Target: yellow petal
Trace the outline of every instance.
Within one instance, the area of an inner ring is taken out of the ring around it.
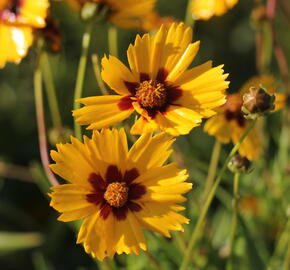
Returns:
[[[160,129],[174,136],[177,136],[183,134],[188,134],[191,130],[194,127],[200,125],[203,116],[197,112],[188,108],[183,107],[179,106],[173,106],[173,105],[168,108],[164,114],[159,112],[154,119],[158,125]]]
[[[208,133],[209,135],[214,136],[221,142],[224,143],[229,143],[231,138],[232,129],[231,125],[225,118],[223,114],[219,114],[219,115],[213,117],[207,120],[204,127],[204,131]]]
[[[278,94],[275,94],[275,99],[274,103],[275,105],[275,109],[272,111],[275,112],[282,109],[286,106],[286,102],[287,100],[285,95],[280,93],[276,93]]]
[[[183,73],[188,67],[191,63],[195,57],[199,49],[200,42],[198,41],[196,42],[188,45],[188,46],[184,51],[182,55],[180,55],[178,60],[175,64],[175,65],[168,75],[167,80],[172,82],[174,83]]]
[[[262,138],[260,134],[258,133],[256,129],[253,129],[244,140],[239,149],[239,153],[243,156],[247,157],[250,160],[254,160],[258,159],[262,151],[262,146],[260,142]],[[233,129],[232,136],[233,143],[236,144],[244,132],[247,126],[247,124],[245,127],[241,128],[236,125]]]
[[[7,25],[0,23],[0,41],[1,39],[0,46],[0,68],[5,66],[6,62],[10,62],[19,63],[22,58],[26,56],[28,49],[31,45],[33,40],[32,32],[32,28],[21,26],[23,27],[18,27]]]
[[[82,125],[89,125],[86,129],[100,129],[122,121],[127,118],[133,113],[134,109],[131,104],[130,99],[125,96],[113,96],[100,96],[84,98],[78,100],[78,102],[87,105],[80,109],[73,111],[73,116],[79,117],[75,121]]]
[[[92,162],[89,158],[89,153],[86,148],[84,144],[73,138],[72,139],[73,144],[57,144],[58,151],[51,151],[51,155],[52,159],[57,163],[55,164],[51,164],[50,167],[54,172],[63,178],[74,184],[78,184],[87,188],[91,187],[88,181],[89,175],[95,171]]]
[[[150,133],[146,133],[141,136],[130,149],[127,162],[127,169],[136,168],[141,173],[151,168],[158,167],[162,165],[167,160],[170,155],[172,151],[170,147],[175,140],[170,136],[165,133],[161,133],[152,137]]]
[[[178,231],[183,231],[182,223],[188,223],[188,219],[179,214],[174,211],[168,206],[158,203],[147,203],[142,209],[142,211],[136,213],[136,216],[142,225],[147,228],[163,235],[166,237],[170,237],[169,230]]]
[[[117,93],[121,95],[131,95],[125,83],[126,82],[134,82],[138,81],[138,78],[134,77],[127,67],[119,60],[115,57],[113,56],[109,56],[109,58],[105,57],[103,57],[102,62],[102,70],[101,75],[103,80]]]
[[[224,13],[235,5],[238,1],[239,0],[193,0],[192,5],[192,15],[193,19],[198,20],[207,20],[211,18],[211,17],[215,15],[219,16],[224,14]]]
[[[146,133],[151,133],[157,130],[158,130],[158,125],[153,121],[147,120],[145,117],[141,116],[134,124],[131,129],[130,132],[130,133],[134,135],[138,135]]]
[[[32,0],[25,0],[21,6],[19,10],[19,14],[18,16],[19,18],[17,19],[18,23],[23,23],[23,24],[39,28],[41,28],[45,26],[45,19],[49,5],[49,1],[47,0],[36,0],[38,1]]]
[[[98,159],[104,161],[108,164],[112,165],[113,164],[118,166],[118,168],[124,171],[126,167],[126,163],[128,152],[128,148],[126,134],[124,129],[119,130],[115,129],[112,130],[108,129],[104,129],[100,132],[94,131],[92,140],[95,146],[94,151],[98,153]]]

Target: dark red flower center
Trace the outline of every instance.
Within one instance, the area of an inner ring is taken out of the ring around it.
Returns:
[[[172,86],[166,79],[168,75],[167,71],[163,69],[160,69],[155,79],[153,81],[150,77],[149,74],[143,73],[140,74],[140,82],[131,82],[125,81],[124,83],[131,94],[122,98],[118,105],[121,110],[125,110],[132,109],[132,102],[137,101],[143,109],[147,111],[149,116],[154,119],[158,112],[165,114],[167,109],[170,105],[178,105],[174,102],[182,95],[182,90],[177,86]]]
[[[111,213],[119,220],[124,220],[126,217],[129,210],[135,212],[139,212],[142,208],[140,204],[135,201],[139,199],[146,193],[146,187],[138,183],[134,183],[134,180],[139,176],[139,172],[134,168],[125,172],[122,176],[122,174],[118,167],[114,165],[110,165],[107,169],[106,174],[104,178],[96,173],[92,173],[89,177],[88,180],[92,186],[93,192],[86,195],[87,201],[94,204],[99,205],[101,209],[100,214],[103,219],[108,218]]]
[[[242,104],[242,98],[237,94],[232,94],[227,97],[227,101],[225,105],[224,104],[225,112],[225,118],[229,121],[236,121],[236,122],[240,127],[244,127],[246,122],[246,120],[241,110]]]

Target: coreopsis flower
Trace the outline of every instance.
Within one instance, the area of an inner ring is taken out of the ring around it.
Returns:
[[[172,24],[168,31],[162,26],[153,38],[146,33],[143,37],[137,36],[135,44],[129,46],[127,54],[130,70],[115,57],[111,56],[102,58],[102,78],[118,95],[113,95],[89,97],[76,100],[86,106],[73,112],[77,122],[83,125],[89,125],[87,129],[99,129],[122,121],[135,112],[140,116],[131,129],[131,134],[139,134],[161,130],[173,135],[188,134],[193,127],[200,125],[202,118],[216,114],[214,109],[225,103],[225,90],[229,84],[226,80],[228,74],[223,74],[222,65],[213,68],[211,61],[187,70],[199,50],[199,42],[191,43],[192,37],[192,29],[182,24]]]
[[[24,0],[20,1],[6,0],[0,0],[0,68],[4,66],[8,62],[19,63],[22,58],[27,54],[28,49],[31,45],[33,40],[32,30],[35,28],[41,28],[45,26],[45,21],[48,5],[48,0]]]
[[[207,121],[203,129],[210,135],[214,136],[222,143],[228,143],[231,141],[236,144],[249,124],[249,120],[247,120],[241,110],[243,103],[243,94],[251,87],[259,87],[260,85],[266,88],[268,92],[273,94],[275,91],[275,84],[274,77],[270,75],[264,75],[260,76],[256,76],[247,81],[242,87],[239,93],[228,95],[226,104],[218,109],[218,114]],[[240,154],[250,160],[256,160],[259,156],[262,150],[261,137],[257,129],[253,128],[250,132],[241,145],[239,149]],[[278,99],[274,102],[279,106],[279,110],[283,106],[282,101],[284,95],[280,94],[277,94]],[[278,109],[274,109],[275,112]]]
[[[229,143],[231,140],[235,145],[248,126],[249,122],[244,116],[241,110],[243,102],[242,96],[239,94],[232,94],[228,95],[226,104],[221,107],[218,114],[207,121],[204,127],[205,132],[206,132],[210,135],[214,136],[222,143]],[[262,150],[260,141],[260,137],[256,129],[252,129],[242,143],[239,149],[239,153],[244,156],[250,160],[254,160],[258,158]]]
[[[121,0],[123,1],[115,0],[65,0],[76,9],[80,9],[88,2],[99,4],[98,12],[106,10],[106,19],[113,24],[125,29],[130,28],[141,28],[143,23],[143,18],[148,14],[153,11],[155,6],[156,0]]]
[[[157,135],[143,134],[128,151],[126,135],[124,131],[104,129],[100,132],[94,131],[92,139],[84,137],[84,143],[79,142],[76,138],[71,138],[71,143],[57,145],[58,151],[51,151],[51,157],[56,163],[51,165],[51,169],[57,174],[68,181],[68,184],[52,187],[51,200],[51,206],[62,213],[58,219],[65,222],[83,219],[82,224],[78,234],[77,243],[83,243],[85,251],[101,260],[106,256],[113,257],[115,253],[130,253],[139,254],[139,248],[146,250],[146,244],[143,233],[142,228],[146,228],[170,238],[169,231],[183,231],[182,224],[189,220],[177,212],[185,209],[178,204],[186,200],[182,195],[191,189],[192,184],[184,182],[188,177],[186,170],[179,170],[174,163],[163,165],[173,151],[169,149],[174,140],[164,132]]]
[[[223,15],[225,13],[230,9],[236,4],[237,4],[238,0],[192,0],[191,6],[192,10],[192,15],[193,19],[198,20],[207,20],[214,16],[214,15],[219,16]]]

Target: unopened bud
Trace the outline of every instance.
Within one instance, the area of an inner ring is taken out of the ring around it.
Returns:
[[[233,156],[229,162],[228,165],[229,170],[234,173],[248,173],[250,170],[251,163],[247,158],[242,156],[238,154],[237,154]]]
[[[248,93],[243,94],[243,101],[242,110],[246,116],[245,117],[247,118],[254,119],[258,117],[259,116],[263,115],[272,110],[276,107],[274,105],[275,97],[274,95],[269,95],[265,90],[261,88],[251,87]]]

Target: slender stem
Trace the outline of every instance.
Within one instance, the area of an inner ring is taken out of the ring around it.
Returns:
[[[185,23],[189,26],[193,27],[195,22],[192,16],[192,5],[193,1],[192,0],[188,0],[188,2],[185,15]]]
[[[93,21],[87,24],[86,27],[82,40],[82,50],[78,68],[74,97],[74,107],[73,105],[74,110],[79,109],[80,107],[80,103],[76,102],[75,101],[80,98],[82,97],[83,87],[86,68],[88,54],[91,37],[91,35],[93,27]],[[82,134],[81,130],[81,126],[75,121],[74,123],[74,127],[75,135],[79,140],[81,140]]]
[[[224,173],[230,160],[238,150],[241,144],[252,129],[256,123],[257,119],[254,119],[244,132],[235,146],[234,146],[224,162],[223,166],[219,172],[219,173],[209,194],[204,204],[195,227],[191,235],[189,243],[184,257],[181,265],[179,269],[182,270],[186,270],[189,262],[192,251],[195,246],[197,239],[199,239],[199,235],[204,221],[210,205],[213,199],[218,188]]]
[[[55,186],[59,184],[57,180],[52,172],[49,167],[49,156],[47,146],[47,142],[45,122],[43,104],[43,100],[42,79],[42,75],[40,66],[41,58],[44,56],[41,52],[35,69],[34,76],[34,82],[35,100],[36,114],[38,130],[39,143],[41,160],[46,174],[50,182],[53,186]]]
[[[202,198],[202,202],[204,202],[212,187],[213,183],[215,177],[219,159],[221,148],[221,143],[217,140],[216,140],[214,145],[211,157],[208,173],[205,186],[204,192]]]
[[[238,207],[239,193],[238,195],[239,181],[240,176],[237,172],[234,176],[234,184],[233,193],[232,214],[231,229],[230,233],[229,252],[229,257],[227,266],[227,270],[234,270],[234,248],[236,232],[237,228],[238,212]]]
[[[103,95],[109,95],[109,92],[104,83],[102,79],[101,74],[100,63],[98,55],[94,54],[92,55],[92,59],[93,67],[94,71],[98,85]]]
[[[112,55],[116,57],[118,57],[118,33],[117,28],[113,25],[111,25],[108,30],[108,39],[109,51],[110,55]]]
[[[46,87],[47,96],[49,104],[50,111],[54,128],[59,129],[61,129],[62,125],[62,122],[60,114],[59,107],[56,95],[55,87],[54,86],[53,79],[50,66],[48,55],[45,51],[42,56],[41,67],[43,75],[43,79]]]

